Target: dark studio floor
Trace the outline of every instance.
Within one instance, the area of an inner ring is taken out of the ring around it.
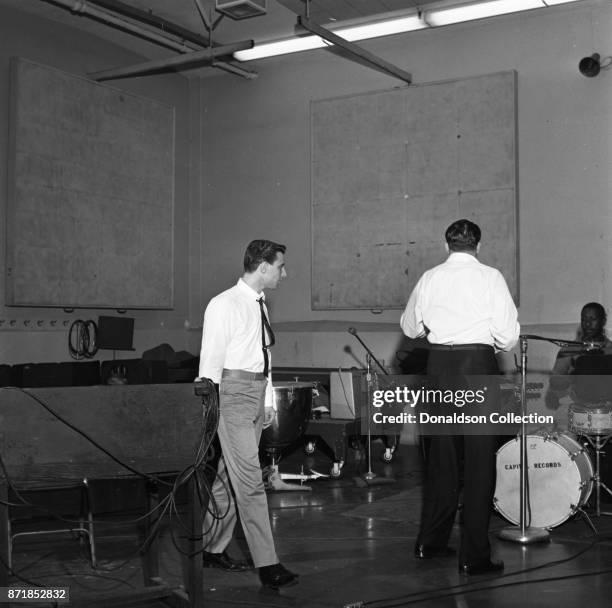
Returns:
[[[495,533],[509,524],[494,514],[491,526],[496,556],[504,560],[507,568],[502,576],[478,576],[467,578],[458,575],[456,558],[419,561],[412,556],[420,509],[421,458],[416,446],[401,446],[390,464],[377,459],[383,448],[375,441],[372,452],[377,456],[372,468],[382,476],[395,477],[396,483],[368,486],[353,480],[367,469],[363,462],[347,463],[339,480],[321,479],[311,482],[312,492],[275,492],[268,495],[278,551],[284,564],[301,575],[299,585],[277,592],[261,591],[256,572],[234,573],[205,569],[205,607],[214,608],[225,606],[315,608],[340,608],[347,605],[380,608],[395,606],[450,607],[536,607],[583,606],[591,608],[609,606],[612,595],[612,517],[603,516],[591,518],[599,533],[596,537],[583,519],[575,517],[552,529],[549,543],[526,546],[497,540]],[[23,537],[15,542],[14,567],[19,576],[42,585],[69,586],[72,597],[86,600],[107,592],[132,591],[142,587],[142,574],[135,523],[120,528],[117,522],[134,518],[134,513],[122,513],[108,518],[115,523],[96,525],[97,570],[89,566],[86,549],[68,534]],[[173,586],[181,585],[181,558],[174,546],[168,525],[161,534],[161,577]],[[327,473],[330,463],[315,453],[314,458],[296,453],[281,463],[281,471],[299,472],[301,463]],[[230,553],[239,558],[242,545],[240,539],[230,546]],[[163,606],[158,600],[129,605]],[[453,546],[457,546],[455,529]]]

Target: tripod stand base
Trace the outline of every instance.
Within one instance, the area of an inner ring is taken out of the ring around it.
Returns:
[[[353,478],[357,487],[366,487],[380,485],[385,485],[389,484],[396,483],[396,478],[385,477],[379,476],[374,473],[367,473],[362,476]]]
[[[498,533],[498,539],[515,542],[523,545],[541,542],[548,542],[550,539],[550,534],[546,529],[542,528],[527,527],[523,530],[519,527],[513,527],[515,526],[505,528]]]

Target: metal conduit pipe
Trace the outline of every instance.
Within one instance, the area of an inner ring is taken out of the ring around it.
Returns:
[[[140,37],[149,41],[182,53],[198,50],[202,50],[207,47],[197,45],[192,43],[180,42],[172,38],[159,34],[113,15],[103,9],[93,6],[84,0],[43,0],[52,4],[58,5],[75,13],[89,16],[113,27],[136,34]],[[248,79],[253,79],[257,77],[257,73],[222,61],[214,61],[214,67]]]
[[[194,50],[200,50],[205,47],[198,46],[192,43],[187,44],[157,33],[115,16],[104,10],[93,6],[84,0],[43,0],[52,4],[58,5],[69,10],[75,14],[86,15],[112,26],[135,34],[142,38],[174,50],[184,53]]]
[[[152,27],[155,29],[171,35],[180,40],[185,40],[201,47],[206,47],[210,46],[210,36],[205,37],[181,26],[153,13],[135,8],[128,4],[119,0],[87,0],[92,4],[103,9],[110,11],[114,14],[125,17]],[[218,45],[214,40],[212,46]]]

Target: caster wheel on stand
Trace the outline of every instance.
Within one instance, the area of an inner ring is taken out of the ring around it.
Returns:
[[[388,447],[383,451],[381,455],[381,459],[382,461],[387,463],[392,461],[395,449],[396,448],[390,448]]]
[[[304,451],[306,455],[310,455],[314,454],[316,447],[316,443],[313,441],[307,441],[304,447]]]
[[[342,473],[342,469],[344,465],[344,461],[338,461],[333,463],[332,468],[330,472],[330,477],[336,479],[341,477]]]

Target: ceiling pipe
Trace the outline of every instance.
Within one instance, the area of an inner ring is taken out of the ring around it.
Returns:
[[[106,24],[137,35],[142,38],[169,48],[183,52],[194,50],[193,44],[187,44],[143,28],[137,25],[115,16],[104,10],[93,6],[84,0],[42,0],[49,3],[55,4],[67,9],[76,14],[89,16]]]
[[[206,47],[210,46],[210,42],[208,38],[198,34],[179,25],[169,21],[152,13],[140,10],[118,0],[90,0],[90,3],[143,23],[149,25],[202,47]],[[214,47],[218,44],[213,42]]]
[[[258,73],[253,71],[247,70],[241,67],[231,63],[218,60],[216,60],[211,63],[211,66],[220,69],[229,73],[237,75],[247,79],[254,79],[258,78]]]
[[[88,16],[112,27],[135,34],[139,37],[148,41],[182,53],[189,53],[193,51],[199,51],[209,47],[205,44],[194,43],[193,37],[198,37],[194,33],[188,43],[152,31],[113,15],[107,11],[93,6],[84,0],[42,0],[60,6],[76,14]],[[251,71],[217,59],[212,65],[217,68],[236,75],[249,79],[257,78],[257,72]],[[180,36],[177,32],[175,35]]]
[[[117,68],[96,72],[88,75],[98,81],[134,76],[139,76],[174,69],[183,69],[213,64],[214,60],[218,57],[228,56],[237,51],[252,48],[254,44],[253,39],[239,42],[217,47],[213,47],[181,55],[166,59],[150,61],[122,68]]]

